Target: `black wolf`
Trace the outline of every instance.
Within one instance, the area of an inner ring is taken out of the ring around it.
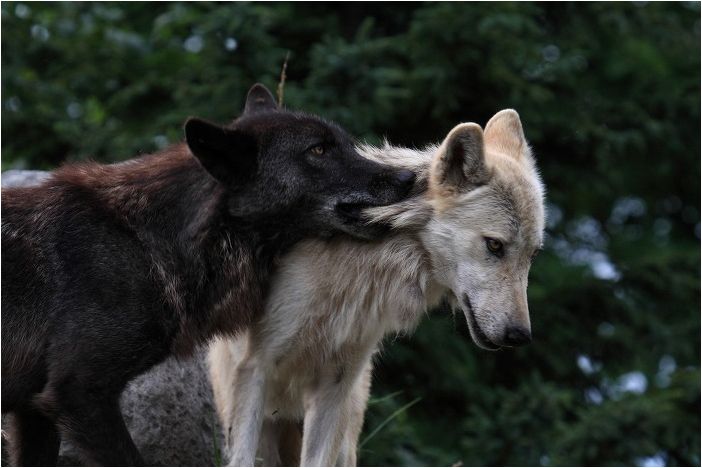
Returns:
[[[38,187],[2,190],[2,410],[11,412],[10,450],[13,464],[55,465],[61,436],[72,441],[88,465],[135,465],[144,464],[123,422],[117,399],[128,381],[173,354],[187,356],[195,346],[218,334],[233,334],[249,324],[261,309],[270,273],[278,255],[303,237],[341,231],[367,238],[378,233],[365,226],[358,215],[364,207],[398,202],[409,192],[415,174],[362,159],[343,130],[314,116],[277,110],[272,95],[260,84],[250,90],[243,115],[225,128],[194,118],[185,123],[186,141],[158,153],[114,165],[90,163],[64,166]]]

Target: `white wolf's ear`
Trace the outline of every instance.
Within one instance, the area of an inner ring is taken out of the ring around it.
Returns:
[[[485,128],[485,143],[503,153],[519,159],[524,155],[527,144],[519,115],[514,109],[506,109],[497,113],[490,119]]]
[[[482,184],[487,180],[488,174],[485,163],[484,152],[483,132],[480,126],[474,123],[464,123],[457,126],[452,129],[442,144],[434,161],[431,173],[432,183],[436,186],[454,192],[468,191],[477,186]]]

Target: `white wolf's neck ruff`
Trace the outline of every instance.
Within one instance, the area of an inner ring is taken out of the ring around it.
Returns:
[[[343,283],[319,293],[332,293],[321,300],[328,302],[330,297],[338,299],[338,314],[347,315],[348,332],[352,335],[359,333],[357,327],[367,327],[369,334],[378,334],[376,340],[388,333],[409,331],[417,325],[422,314],[438,304],[447,290],[436,283],[431,259],[421,239],[423,231],[432,217],[434,209],[428,194],[429,175],[433,158],[439,149],[438,145],[431,145],[421,149],[394,147],[386,141],[379,147],[361,145],[358,149],[361,154],[374,161],[415,171],[417,177],[414,190],[410,197],[397,204],[371,208],[364,211],[370,222],[384,222],[392,227],[391,234],[377,244],[360,243],[355,247],[356,254],[348,264],[356,273],[355,285]],[[339,327],[341,320],[335,320],[336,329],[332,333],[338,346],[351,336],[341,331]],[[340,247],[341,252],[349,252],[349,242],[344,242]],[[318,310],[326,310],[329,306],[318,301]],[[326,252],[338,250],[330,245]]]
[[[376,147],[368,145],[360,145],[358,149],[360,153],[369,159],[396,167],[406,168],[415,172],[417,177],[414,190],[410,197],[403,201],[392,205],[371,208],[364,211],[370,222],[381,222],[390,224],[394,230],[414,230],[423,228],[431,217],[432,209],[430,202],[427,196],[427,189],[429,178],[429,173],[433,157],[438,150],[438,145],[431,145],[421,149],[394,147],[385,141],[382,147]]]
[[[388,327],[381,332],[385,333],[409,331],[417,325],[422,314],[437,306],[449,290],[436,283],[435,270],[431,257],[422,240],[423,234],[434,213],[434,206],[430,198],[428,188],[432,163],[440,148],[439,144],[432,144],[420,149],[393,146],[385,139],[381,147],[362,145],[358,150],[366,157],[375,161],[393,166],[409,169],[416,173],[415,188],[411,196],[399,203],[365,210],[364,214],[373,222],[383,222],[390,225],[394,234],[378,251],[383,254],[378,260],[378,269],[387,268],[388,280],[385,285],[390,291],[397,292],[397,297],[379,306],[379,313],[386,316],[377,318]],[[402,271],[403,275],[393,276],[394,271]],[[398,298],[404,291],[405,295],[403,299]]]

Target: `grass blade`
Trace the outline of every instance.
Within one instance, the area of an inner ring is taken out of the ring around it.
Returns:
[[[367,435],[359,445],[359,449],[361,448],[384,427],[395,418],[402,413],[420,401],[422,397],[418,397],[413,400],[395,411],[383,421]]]
[[[403,389],[398,391],[394,392],[384,396],[376,398],[373,398],[369,400],[367,405],[370,406],[385,401],[394,397],[402,393],[403,393]]]

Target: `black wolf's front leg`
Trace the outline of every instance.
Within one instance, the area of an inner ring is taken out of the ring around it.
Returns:
[[[21,410],[10,413],[8,422],[9,432],[8,436],[10,460],[12,466],[56,466],[58,457],[60,442],[58,431],[53,421],[34,410]]]
[[[59,402],[57,423],[66,439],[73,443],[85,464],[89,466],[144,466],[144,462],[129,434],[121,414],[117,397],[98,398],[77,392],[70,396],[69,401]]]

